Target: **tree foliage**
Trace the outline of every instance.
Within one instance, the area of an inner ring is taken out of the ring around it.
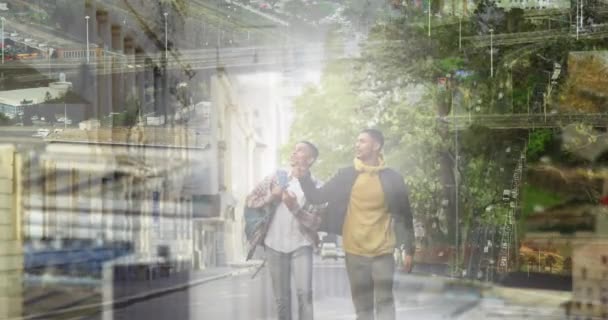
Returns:
[[[600,47],[601,41],[550,40],[538,43],[493,47],[494,75],[490,74],[490,48],[466,42],[459,48],[459,36],[485,36],[488,42],[491,28],[495,34],[510,32],[534,31],[542,27],[525,21],[522,11],[503,12],[492,0],[482,0],[471,17],[460,21],[454,17],[432,18],[432,36],[428,35],[427,22],[421,10],[404,6],[399,16],[386,15],[375,23],[361,46],[361,55],[357,59],[334,61],[328,66],[319,85],[308,88],[297,101],[291,143],[305,138],[319,144],[321,155],[314,173],[325,179],[338,168],[351,163],[353,142],[357,132],[364,127],[375,127],[384,131],[386,138],[385,158],[388,164],[398,169],[405,177],[417,218],[427,226],[438,222],[451,225],[437,237],[446,236],[451,239],[450,230],[468,219],[477,218],[489,224],[503,224],[509,215],[508,203],[501,202],[502,190],[512,188],[513,172],[528,137],[526,130],[497,131],[486,128],[480,123],[460,132],[458,137],[449,129],[451,112],[461,115],[467,111],[476,114],[490,113],[537,112],[555,63],[565,66],[569,51],[594,45]],[[383,16],[364,8],[369,2],[352,0],[347,2],[343,14],[351,18],[351,27],[364,24],[370,15]],[[547,147],[551,140],[543,130],[532,132],[528,151],[535,160]],[[455,205],[462,209],[459,222],[453,217]],[[447,195],[454,192],[454,180],[460,187],[456,198]],[[485,211],[491,205],[495,210]]]
[[[531,132],[529,140],[527,157],[532,161],[538,160],[541,156],[545,154],[546,149],[549,144],[554,138],[553,132],[549,129],[538,129]]]
[[[0,112],[0,126],[8,126],[12,124],[12,122],[10,118],[3,113]]]

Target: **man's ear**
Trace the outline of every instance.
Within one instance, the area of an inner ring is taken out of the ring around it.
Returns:
[[[309,167],[313,165],[312,164],[316,161],[315,160],[314,158],[309,158],[307,162],[308,162],[308,165]]]
[[[379,152],[380,152],[381,148],[380,144],[378,142],[374,142],[374,151]]]

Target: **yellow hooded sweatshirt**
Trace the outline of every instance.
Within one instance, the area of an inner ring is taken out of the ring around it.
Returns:
[[[344,250],[350,254],[369,257],[374,257],[393,253],[396,241],[394,230],[392,226],[392,219],[385,202],[385,197],[378,172],[384,168],[384,162],[381,157],[379,166],[370,166],[365,164],[359,159],[354,159],[354,167],[359,173],[351,191],[351,195],[346,218],[343,227],[343,242]]]

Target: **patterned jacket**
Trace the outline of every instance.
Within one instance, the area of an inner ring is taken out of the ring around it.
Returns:
[[[325,213],[326,205],[313,205],[307,200],[303,206],[291,211],[294,216],[299,223],[300,230],[307,239],[317,247],[319,243],[319,238],[317,232],[321,223],[321,215]],[[276,173],[267,177],[260,182],[246,198],[246,206],[252,208],[261,208],[265,206],[272,206],[274,200],[271,192],[272,188],[278,185],[278,179]],[[252,249],[259,245],[263,245],[266,234],[266,232],[261,232],[256,234],[250,239],[249,244],[250,248]],[[315,180],[315,184],[319,185],[319,182]]]

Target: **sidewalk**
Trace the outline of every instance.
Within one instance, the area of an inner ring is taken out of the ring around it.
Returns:
[[[130,281],[122,281],[114,284],[104,283],[97,293],[83,301],[82,296],[78,294],[79,290],[60,285],[44,288],[44,291],[56,293],[61,292],[61,296],[53,295],[52,305],[38,299],[29,300],[37,306],[46,305],[48,309],[43,311],[39,309],[20,318],[14,318],[14,320],[47,319],[60,316],[73,318],[79,315],[87,315],[106,312],[158,297],[213,281],[254,271],[257,263],[244,263],[242,264],[234,264],[226,267],[208,268],[204,270],[184,272],[173,274],[169,277],[152,280]],[[112,299],[104,299],[103,289],[110,289],[112,293]],[[46,292],[36,294],[44,299]],[[32,309],[26,303],[25,310]]]
[[[509,288],[495,286],[485,290],[483,299],[464,308],[459,313],[454,315],[454,319],[510,319],[529,319],[566,320],[567,317],[563,308],[562,304],[570,299],[571,293],[562,291]]]
[[[562,305],[572,299],[572,292],[566,291],[543,290],[537,289],[530,289],[510,288],[497,286],[493,286],[492,288],[483,293],[485,297],[494,298],[499,298],[505,301],[505,303],[514,305],[540,307],[553,308],[561,308]]]

